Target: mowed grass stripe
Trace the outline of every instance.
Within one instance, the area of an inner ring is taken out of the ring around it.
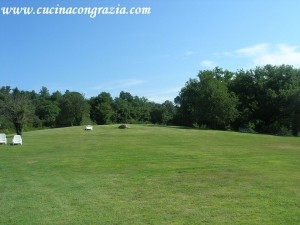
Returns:
[[[246,134],[231,132],[189,129],[148,125],[132,125],[131,129],[121,130],[115,125],[108,126],[94,126],[94,131],[84,131],[82,126],[29,132],[23,134],[23,146],[0,145],[0,224],[260,224],[300,224],[300,203],[300,142],[299,138]]]

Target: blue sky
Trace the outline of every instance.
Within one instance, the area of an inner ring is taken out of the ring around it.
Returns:
[[[199,70],[212,69],[217,66],[234,71],[241,69],[248,69],[267,64],[289,64],[300,68],[300,33],[299,29],[300,13],[300,1],[294,0],[165,0],[34,0],[0,0],[0,7],[9,6],[26,6],[37,7],[44,6],[87,7],[138,7],[151,7],[151,15],[98,15],[93,19],[86,15],[4,15],[0,14],[0,86],[9,86],[31,91],[39,91],[43,85],[52,92],[58,90],[63,93],[67,90],[83,93],[87,98],[95,96],[104,91],[111,93],[114,98],[122,91],[128,91],[133,95],[144,96],[151,101],[162,102],[166,100],[173,100],[189,78],[195,78]]]

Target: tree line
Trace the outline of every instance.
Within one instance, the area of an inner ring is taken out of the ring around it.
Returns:
[[[23,130],[72,126],[76,126],[84,124],[143,123],[190,126],[203,128],[227,130],[239,130],[247,132],[255,132],[273,134],[298,136],[300,124],[300,70],[288,65],[277,66],[268,65],[248,70],[241,70],[233,72],[217,67],[212,70],[204,70],[199,72],[197,78],[188,80],[173,102],[167,100],[163,104],[148,101],[145,97],[134,96],[127,92],[121,91],[118,97],[114,98],[108,92],[102,92],[98,95],[87,99],[80,93],[67,90],[64,94],[58,91],[50,93],[46,87],[42,87],[38,93],[34,91],[24,91],[6,86],[2,86],[0,90],[0,132],[15,132],[21,135]]]
[[[170,101],[166,101],[162,104],[150,102],[144,97],[133,96],[128,92],[121,91],[118,97],[113,99],[110,93],[102,92],[97,96],[86,99],[82,93],[67,90],[64,94],[58,91],[50,93],[46,87],[42,87],[38,94],[34,91],[22,91],[17,88],[12,88],[8,86],[2,86],[0,90],[0,131],[8,133],[13,132],[21,135],[23,130],[29,130],[47,128],[74,126],[85,124],[100,124],[98,125],[117,123],[147,123],[170,124],[175,114],[175,105]]]
[[[218,68],[211,70],[200,71],[197,79],[190,79],[181,90],[175,101],[178,110],[177,115],[179,120],[179,124],[190,126],[194,124],[214,129],[231,129],[236,130],[241,129],[248,132],[256,132],[272,134],[285,135],[293,134],[294,136],[298,135],[300,124],[300,70],[288,65],[277,66],[268,65],[249,70],[240,70],[236,72],[232,72]]]

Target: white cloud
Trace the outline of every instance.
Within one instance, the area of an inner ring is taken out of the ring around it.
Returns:
[[[253,60],[255,64],[260,65],[272,64],[273,65],[280,65],[285,64],[292,65],[296,67],[300,67],[300,53],[297,46],[291,46],[283,44],[279,45],[277,45],[277,49],[276,47],[274,52],[268,52],[265,54],[263,54],[254,58]]]
[[[262,66],[267,64],[276,65],[280,65],[285,64],[292,65],[296,67],[300,67],[300,54],[299,47],[297,46],[293,46],[286,44],[279,44],[274,46],[267,44],[260,44],[252,46],[236,50],[235,52],[238,57],[245,57],[249,59],[254,66]]]
[[[267,50],[269,46],[268,44],[258,44],[256,45],[244,48],[239,49],[234,52],[239,55],[246,56],[250,57],[259,55],[264,54],[266,54]]]
[[[167,100],[174,101],[174,99],[178,94],[182,87],[174,87],[176,88],[171,88],[160,91],[154,91],[150,93],[146,94],[145,95],[149,101],[153,101],[158,103],[162,103],[166,101]]]
[[[186,56],[190,56],[195,55],[195,52],[191,51],[187,51],[184,53]]]
[[[133,79],[128,79],[124,80],[119,80],[116,82],[120,85],[117,87],[121,87],[121,88],[125,87],[129,87],[138,85],[142,84],[146,82],[145,80]]]
[[[159,103],[163,103],[168,100],[170,101],[174,101],[174,98],[176,97],[169,95],[170,96],[166,95],[153,95],[146,98],[151,102]]]
[[[233,54],[233,53],[226,51],[225,50],[222,54],[222,55],[227,56],[232,56]]]
[[[106,91],[119,89],[123,88],[127,88],[129,87],[141,85],[142,84],[147,82],[145,80],[133,79],[125,79],[123,80],[118,80],[106,83],[98,86],[95,86],[91,89],[98,90],[106,90]]]
[[[210,60],[204,60],[201,62],[201,66],[205,67],[209,69],[211,69],[215,67],[216,67],[217,64],[214,62]]]

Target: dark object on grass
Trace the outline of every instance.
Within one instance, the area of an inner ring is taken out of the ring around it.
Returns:
[[[118,128],[123,129],[131,128],[127,125],[125,124],[120,125]]]
[[[239,132],[246,133],[258,134],[257,133],[257,132],[250,128],[239,128]]]

